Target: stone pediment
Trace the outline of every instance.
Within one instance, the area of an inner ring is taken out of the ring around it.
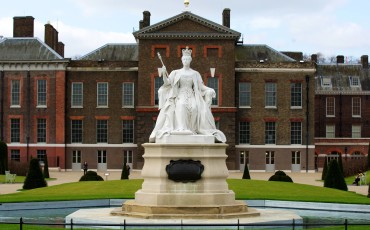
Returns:
[[[136,39],[211,39],[228,39],[239,40],[241,34],[227,27],[208,20],[190,12],[183,12],[183,13],[160,22],[146,27],[135,32],[133,34]]]

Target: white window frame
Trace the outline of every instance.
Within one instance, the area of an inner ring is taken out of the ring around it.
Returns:
[[[21,106],[21,81],[19,80],[11,80],[11,108],[20,108]],[[17,82],[18,83],[18,87],[17,89],[18,91],[15,90],[15,85],[13,84]],[[13,99],[17,98],[17,101]]]
[[[98,82],[97,85],[97,108],[108,108],[109,94],[109,86],[108,82]],[[100,85],[104,85],[106,90],[106,94],[99,93],[99,87]],[[100,97],[106,97],[104,103],[100,104],[101,100],[100,102]]]
[[[361,97],[352,97],[352,117],[361,117]],[[358,108],[359,114],[356,114],[354,113],[355,109],[355,105],[356,107],[355,103],[357,103],[353,100],[358,99]]]
[[[291,109],[302,109],[302,83],[300,82],[293,82],[290,84],[291,96],[290,105]],[[299,92],[294,90],[299,89]],[[294,104],[300,104],[298,105],[292,105]],[[296,86],[299,84],[299,87]],[[299,97],[298,95],[299,93]],[[296,100],[297,99],[299,100]]]
[[[361,86],[361,84],[359,76],[349,76],[350,87],[353,88],[360,88]]]
[[[159,104],[159,97],[158,92],[159,88],[163,85],[163,79],[162,81],[161,77],[157,76],[155,77],[154,77],[153,81],[154,93],[153,98],[154,96],[154,106],[158,106]]]
[[[301,145],[302,143],[302,122],[291,122],[290,129],[291,127],[290,133],[291,133],[290,137],[292,146],[293,145]],[[295,138],[295,137],[299,137],[300,138]],[[297,125],[297,126],[294,125],[298,124]],[[295,142],[297,143],[292,143]],[[298,134],[300,135],[297,135]]]
[[[83,82],[72,82],[71,89],[71,107],[74,108],[83,108]],[[74,90],[76,85],[81,85],[81,94],[76,94]],[[75,100],[75,97],[77,97],[80,96],[81,98],[81,102],[79,103],[74,103],[78,100]]]
[[[123,107],[129,108],[133,108],[134,106],[134,97],[135,93],[134,88],[134,83],[132,82],[125,82],[123,83],[122,84],[122,107],[125,108]],[[130,90],[125,90],[125,86],[129,86],[129,84],[132,88],[131,92],[128,91]],[[130,103],[125,103],[128,102]],[[131,100],[130,98],[131,96]]]
[[[47,119],[43,118],[38,118],[37,121],[37,143],[46,143],[47,141]]]
[[[270,145],[268,144],[273,145],[277,144],[276,143],[277,138],[276,127],[277,129],[276,124],[276,122],[265,122],[265,144]],[[273,140],[273,143],[269,143],[270,138],[267,136],[271,133],[273,135],[273,139],[270,140]],[[270,129],[272,126],[270,127],[270,125],[273,125],[274,130]]]
[[[71,143],[83,143],[83,120],[71,120]],[[76,121],[80,121],[81,123],[81,141],[76,141],[72,138],[75,136],[73,132],[74,130],[78,131],[76,130],[79,130],[74,128],[73,123],[74,122]]]
[[[277,83],[275,82],[266,82],[265,85],[265,108],[271,108],[276,109],[277,107]],[[273,99],[270,101],[271,100],[268,99]],[[271,102],[271,104],[269,103]],[[269,87],[270,86],[272,87]]]
[[[251,126],[250,122],[246,121],[243,121],[239,122],[239,144],[250,144],[251,140],[251,129],[250,125]],[[245,133],[246,138],[246,142],[243,142],[244,138],[243,140],[242,135],[243,137],[242,132],[243,130]],[[244,131],[244,129],[242,130],[242,123],[245,123],[246,124],[246,128]]]
[[[352,138],[361,138],[361,125],[352,125]]]
[[[81,163],[81,150],[73,150],[72,153],[72,163]]]
[[[22,128],[21,123],[21,119],[19,118],[11,118],[10,121],[10,142],[13,143],[20,143],[21,141],[21,131],[22,133],[21,126]],[[12,122],[14,121],[18,121],[18,124],[17,125],[20,127],[17,127],[17,131],[16,135],[18,136],[12,136],[15,134],[12,132],[16,131],[13,127],[13,126],[15,123]]]
[[[211,106],[214,107],[220,106],[219,105],[219,87],[220,89],[219,78],[216,76],[212,77],[209,77],[207,80],[207,87],[211,88],[215,90],[216,96],[215,98],[212,98],[212,102]],[[214,83],[216,84],[213,84]]]
[[[321,77],[321,86],[324,88],[332,88],[332,82],[330,77]]]
[[[249,82],[240,82],[239,85],[239,107],[242,108],[251,108],[251,99],[252,101],[251,94],[251,83]],[[245,90],[241,89],[244,88],[245,88]],[[246,87],[241,87],[244,86]],[[244,102],[245,100],[245,104]]]
[[[326,97],[326,117],[335,117],[335,97]],[[330,106],[332,105],[328,103],[332,103],[331,102],[327,100],[331,99],[334,101],[332,101],[333,114],[329,114],[328,111],[329,106]]]
[[[134,143],[134,120],[122,120],[122,143]],[[126,122],[131,126],[130,129],[125,128],[125,124]],[[127,141],[125,140],[129,139],[132,141]],[[130,130],[130,132],[129,132],[126,130]],[[132,130],[131,128],[132,126]],[[126,131],[128,132],[125,132]],[[131,137],[128,137],[129,136]]]
[[[335,138],[335,125],[326,125],[326,138]]]
[[[37,107],[40,108],[46,108],[47,106],[47,99],[48,87],[48,83],[46,79],[38,79],[37,82]],[[40,83],[42,82],[45,82],[45,92],[41,91],[40,87]],[[45,98],[45,100],[42,99]]]
[[[96,120],[96,142],[99,143],[108,143],[109,139],[109,124],[108,120]],[[98,127],[98,123],[101,121],[106,121],[106,141],[101,141],[99,136],[97,135],[99,135],[98,131],[100,128]]]

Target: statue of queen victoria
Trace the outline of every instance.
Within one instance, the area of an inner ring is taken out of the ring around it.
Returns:
[[[167,135],[214,135],[216,142],[226,142],[225,134],[216,128],[211,109],[212,98],[216,96],[214,89],[205,86],[200,74],[196,71],[190,68],[192,50],[187,47],[182,52],[182,59],[183,68],[172,71],[169,76],[164,65],[162,68],[163,84],[158,91],[159,101],[159,108],[160,112],[157,119],[156,125],[149,138],[149,142],[153,142]]]

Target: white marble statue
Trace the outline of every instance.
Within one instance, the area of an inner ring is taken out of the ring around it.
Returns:
[[[213,116],[211,110],[212,97],[216,96],[214,89],[205,86],[203,82],[200,73],[190,68],[190,64],[192,60],[191,54],[192,52],[187,46],[182,52],[182,58],[183,68],[174,71],[168,76],[165,65],[162,66],[163,84],[158,91],[159,101],[159,108],[160,112],[157,119],[155,127],[149,138],[149,142],[156,142],[156,140],[166,135],[213,135],[217,142],[226,142],[226,137],[221,131],[216,128]]]

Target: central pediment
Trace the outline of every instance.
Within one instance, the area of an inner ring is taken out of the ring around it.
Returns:
[[[133,33],[136,39],[193,39],[232,39],[237,41],[241,37],[240,33],[231,29],[227,27],[208,20],[190,12],[187,11],[168,19],[152,25],[141,29]]]

